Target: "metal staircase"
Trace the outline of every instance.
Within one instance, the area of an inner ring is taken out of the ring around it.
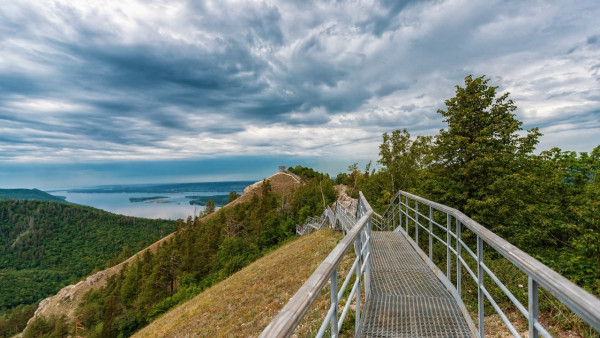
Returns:
[[[344,231],[346,235],[305,283],[264,330],[260,337],[290,337],[322,289],[329,285],[331,297],[331,305],[316,336],[337,336],[351,308],[354,313],[354,332],[357,337],[485,337],[485,308],[490,307],[498,314],[512,335],[520,338],[520,332],[504,312],[490,291],[493,288],[502,292],[503,298],[508,299],[527,321],[529,337],[552,336],[538,318],[538,296],[540,286],[596,330],[600,332],[600,300],[457,210],[405,192],[399,191],[382,216],[374,212],[361,192],[355,212],[339,205],[319,218],[321,227],[326,223],[335,228]],[[527,276],[526,305],[503,284],[486,263],[484,249],[502,256]],[[338,289],[338,266],[352,246],[356,257],[351,268]],[[462,300],[471,290],[464,290],[463,285],[474,286],[477,296],[474,319]],[[345,292],[352,282],[350,292]]]

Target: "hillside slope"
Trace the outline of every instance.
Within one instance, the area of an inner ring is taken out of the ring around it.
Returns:
[[[51,294],[55,293],[67,284],[88,274],[96,267],[103,268],[107,262],[123,251],[138,249],[173,231],[175,222],[137,218],[117,215],[89,207],[63,203],[10,199],[12,200],[0,200],[0,309],[10,309],[18,305],[35,303]]]
[[[199,336],[208,337],[257,336],[267,325],[289,299],[300,287],[335,246],[342,236],[342,232],[335,232],[330,229],[325,229],[297,239],[276,250],[239,271],[222,282],[208,289],[194,298],[162,316],[133,336],[136,337],[166,337]]]
[[[106,285],[109,278],[119,273],[126,264],[131,264],[137,257],[141,258],[145,251],[149,251],[155,253],[163,243],[172,240],[175,236],[171,234],[158,241],[141,251],[137,253],[125,261],[108,269],[101,271],[74,285],[70,285],[64,288],[54,296],[44,299],[40,304],[33,317],[29,320],[28,325],[32,323],[37,317],[44,317],[48,318],[52,315],[60,316],[64,314],[68,320],[72,320],[77,306],[81,301],[85,293],[90,290],[100,288]],[[295,189],[301,185],[300,181],[292,175],[285,173],[278,173],[268,178],[273,192],[283,196],[287,196],[293,194]],[[220,209],[225,210],[245,201],[249,201],[253,195],[260,195],[262,190],[262,180],[245,189],[242,196]],[[205,217],[202,221],[206,221],[220,214],[220,210]]]
[[[59,196],[55,196],[39,190],[37,189],[0,189],[0,200],[7,199],[35,200],[42,201],[47,201],[64,202],[66,198]]]

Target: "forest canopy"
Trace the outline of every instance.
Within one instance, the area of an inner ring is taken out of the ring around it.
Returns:
[[[127,258],[134,253],[173,231],[175,222],[171,221],[147,219],[118,215],[92,208],[66,203],[10,199],[12,200],[0,200],[0,336],[18,333],[28,318],[25,313],[31,316],[40,300],[55,294],[63,287],[76,282],[98,269],[107,268]]]

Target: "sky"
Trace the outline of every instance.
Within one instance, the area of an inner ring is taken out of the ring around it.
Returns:
[[[543,135],[537,151],[558,147],[564,150],[590,151],[600,143],[600,1],[486,1],[460,0],[420,1],[299,1],[99,0],[10,0],[0,5],[0,188],[35,187],[45,189],[87,185],[261,179],[277,171],[277,165],[305,165],[333,174],[344,171],[353,162],[377,161],[381,134],[405,127],[413,135],[434,135],[446,125],[438,111],[468,74],[487,76],[500,93],[508,92],[518,107],[516,114],[525,129],[539,127]]]

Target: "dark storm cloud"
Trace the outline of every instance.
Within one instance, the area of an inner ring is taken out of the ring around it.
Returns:
[[[404,8],[413,4],[425,2],[421,0],[381,0],[377,2],[381,9],[381,14],[374,15],[360,24],[365,30],[377,36],[381,36],[384,32],[395,29],[398,25],[397,16]]]
[[[34,94],[38,93],[41,89],[39,85],[36,80],[27,76],[22,74],[10,73],[9,72],[3,73],[0,72],[0,91],[5,99],[6,95],[14,94],[18,94],[27,95]],[[0,98],[1,103],[2,98]]]
[[[600,106],[597,63],[600,47],[596,18],[600,8],[593,0],[580,7],[546,2],[454,1],[283,1],[278,3],[221,1],[108,1],[102,4],[56,0],[37,2],[16,0],[0,6],[0,155],[4,160],[31,161],[37,158],[65,160],[76,159],[211,156],[219,152],[232,155],[248,152],[314,153],[339,154],[338,147],[350,147],[341,135],[351,135],[352,142],[377,140],[382,132],[400,127],[420,131],[444,127],[436,111],[467,74],[487,74],[502,91],[511,91],[528,126],[538,123],[549,130],[567,122],[576,129],[590,123],[595,126]]]

